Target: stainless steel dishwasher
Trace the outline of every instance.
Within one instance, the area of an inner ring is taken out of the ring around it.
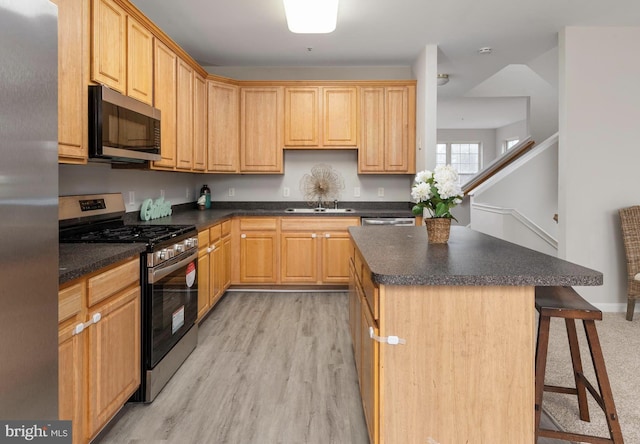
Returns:
[[[380,217],[376,218],[362,217],[361,220],[361,225],[364,226],[370,225],[383,226],[415,226],[415,218],[403,217]]]

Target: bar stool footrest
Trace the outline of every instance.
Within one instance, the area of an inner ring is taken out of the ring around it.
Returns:
[[[545,385],[544,387],[544,391],[546,392],[559,393],[564,394],[577,395],[577,388],[567,387],[549,385]]]
[[[548,438],[557,439],[575,442],[584,442],[594,444],[610,444],[614,442],[611,438],[600,437],[589,435],[585,435],[567,432],[539,428],[538,436]]]

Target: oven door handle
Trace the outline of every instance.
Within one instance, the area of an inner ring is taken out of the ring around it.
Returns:
[[[153,284],[163,278],[177,270],[185,266],[193,260],[197,260],[198,256],[197,250],[196,252],[178,262],[169,265],[165,267],[157,267],[153,269],[148,270],[148,283]]]

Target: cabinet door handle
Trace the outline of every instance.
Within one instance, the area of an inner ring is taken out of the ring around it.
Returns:
[[[214,250],[210,247],[207,248],[207,253],[210,253]]]
[[[315,234],[314,232],[311,236],[312,238],[316,238],[317,236],[316,232]]]
[[[242,235],[240,236],[242,239],[246,238],[246,234],[242,233],[244,234],[240,234]]]
[[[154,284],[163,278],[175,271],[183,267],[185,267],[192,261],[197,261],[198,257],[198,253],[194,252],[193,254],[183,259],[178,262],[148,270],[148,284]]]
[[[330,238],[331,236],[331,234],[329,233],[325,233],[325,238]]]

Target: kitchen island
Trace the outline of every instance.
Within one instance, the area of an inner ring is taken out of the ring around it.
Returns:
[[[372,443],[534,443],[534,383],[535,321],[534,286],[577,285],[602,285],[602,273],[454,225],[448,244],[428,244],[425,227],[353,227],[348,230],[354,244],[349,303],[350,324],[365,414]]]

